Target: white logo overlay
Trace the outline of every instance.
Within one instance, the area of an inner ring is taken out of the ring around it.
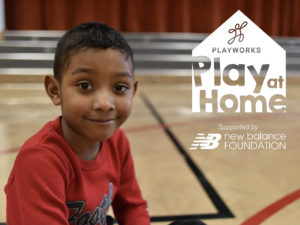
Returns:
[[[193,49],[192,54],[193,59],[192,68],[192,112],[235,113],[261,113],[286,112],[286,51],[281,47],[240,11],[237,11],[215,31]]]
[[[287,149],[287,134],[280,132],[269,132],[259,129],[259,126],[254,124],[240,124],[230,125],[218,124],[218,133],[198,133],[191,144],[189,150],[213,150],[217,149],[227,151],[241,151],[245,150],[256,151],[283,151]]]
[[[221,138],[222,137],[221,134],[215,133],[210,133],[206,135],[203,133],[198,133],[194,140],[189,149],[192,150],[198,150],[196,149],[205,150],[209,150],[216,149],[219,145],[219,141]]]

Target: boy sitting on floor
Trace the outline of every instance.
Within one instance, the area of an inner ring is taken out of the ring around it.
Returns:
[[[124,133],[119,128],[127,119],[131,111],[133,98],[137,88],[137,83],[134,79],[133,51],[120,33],[105,25],[98,23],[85,23],[70,30],[58,41],[54,63],[54,76],[45,76],[45,89],[54,104],[61,107],[62,116],[48,123],[36,134],[23,145],[17,157],[12,171],[5,189],[7,197],[7,225],[36,225],[47,224],[56,225],[79,224],[102,225],[106,224],[106,215],[111,203],[118,223],[122,225],[150,225],[150,220],[146,208],[147,204],[142,197],[136,178],[132,158],[128,141]]]

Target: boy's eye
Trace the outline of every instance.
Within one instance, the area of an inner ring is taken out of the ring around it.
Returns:
[[[87,82],[83,82],[76,84],[76,86],[84,90],[88,90],[91,89],[91,85]]]
[[[114,88],[115,91],[118,92],[124,92],[129,89],[127,85],[121,84],[120,85],[116,85]]]

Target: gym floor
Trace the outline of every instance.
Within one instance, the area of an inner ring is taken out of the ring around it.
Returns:
[[[300,97],[300,78],[289,78],[287,82],[287,98],[288,112],[284,114],[223,114],[191,113],[191,87],[190,78],[184,79],[176,78],[163,80],[159,79],[143,79],[137,75],[140,84],[135,100],[132,115],[123,127],[130,141],[135,162],[136,172],[144,197],[148,201],[149,209],[153,224],[166,225],[176,220],[193,218],[199,219],[208,225],[270,225],[295,224],[299,223],[300,198],[300,166],[299,162],[300,104],[298,104]],[[6,183],[19,148],[24,142],[28,138],[40,129],[47,121],[52,120],[60,114],[59,108],[54,106],[50,101],[43,88],[42,78],[32,80],[10,79],[0,79],[0,198],[0,222],[6,222],[5,209],[5,195],[3,189]],[[198,133],[226,133],[245,134],[244,130],[220,130],[220,126],[225,127],[234,125],[257,126],[257,131],[270,134],[280,133],[287,135],[286,150],[233,150],[225,149],[222,141],[216,150],[189,150],[194,139]]]

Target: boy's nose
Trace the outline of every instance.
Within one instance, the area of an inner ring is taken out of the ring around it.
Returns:
[[[115,108],[113,95],[108,92],[103,91],[96,93],[96,95],[95,100],[93,104],[93,108],[96,110],[107,111],[109,111]]]

